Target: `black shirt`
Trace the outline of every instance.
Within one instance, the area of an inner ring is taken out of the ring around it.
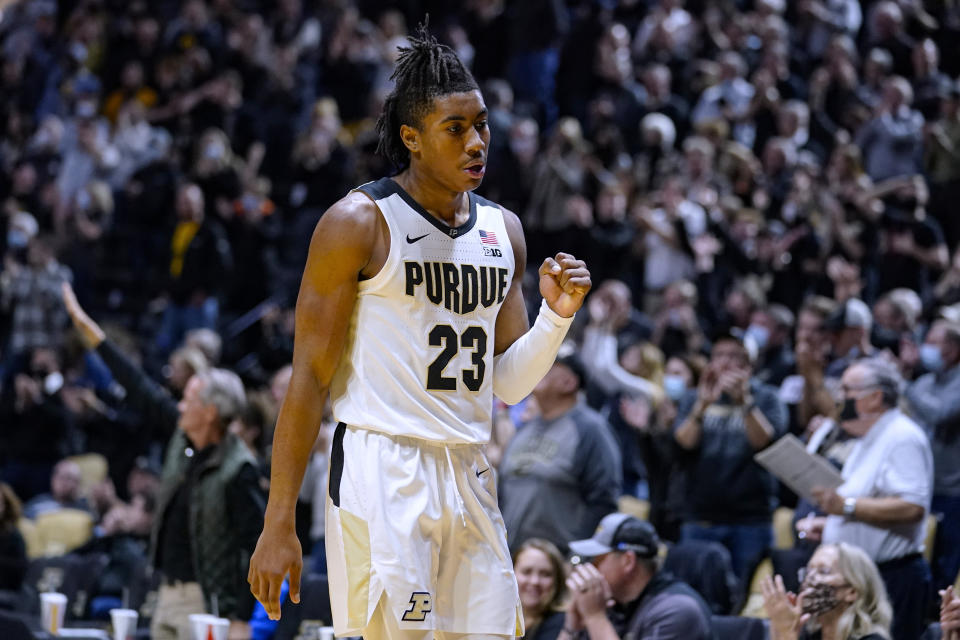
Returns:
[[[164,514],[158,544],[157,566],[168,581],[176,580],[188,582],[197,580],[192,553],[192,537],[190,533],[190,497],[198,479],[200,471],[215,449],[215,445],[211,445],[196,454],[191,447],[185,450],[184,455],[193,454],[186,476],[171,500]],[[233,481],[227,487],[225,498],[234,528],[239,530],[244,548],[253,549],[261,529],[263,514],[263,503],[259,471],[252,465],[244,465]]]
[[[556,611],[547,614],[543,620],[536,626],[526,630],[523,640],[555,640],[560,634],[563,629],[565,618],[565,613],[561,611]]]
[[[880,222],[882,254],[877,266],[879,294],[897,288],[909,288],[923,295],[926,288],[930,285],[931,275],[928,267],[913,257],[894,252],[891,247],[893,235],[910,235],[915,245],[922,250],[928,250],[934,247],[945,245],[945,239],[940,225],[930,215],[918,221],[911,213],[900,212],[889,208]]]
[[[193,582],[197,580],[193,563],[192,539],[189,523],[189,497],[197,479],[198,471],[209,457],[214,449],[212,445],[197,453],[188,447],[184,454],[192,457],[187,475],[172,498],[164,515],[160,535],[157,564],[166,580],[173,581]]]

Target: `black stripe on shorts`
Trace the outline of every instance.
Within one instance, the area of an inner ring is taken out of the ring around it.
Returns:
[[[330,473],[328,487],[329,495],[335,507],[340,507],[340,487],[343,469],[344,460],[343,441],[346,425],[341,421],[337,426],[333,438],[330,463]]]

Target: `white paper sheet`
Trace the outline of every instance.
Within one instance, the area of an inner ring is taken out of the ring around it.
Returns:
[[[817,487],[833,489],[844,483],[840,473],[831,463],[821,456],[809,453],[801,441],[792,434],[787,434],[754,456],[755,461],[769,471],[798,495],[813,502],[812,488]]]

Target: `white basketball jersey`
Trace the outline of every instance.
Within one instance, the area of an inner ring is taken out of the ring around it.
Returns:
[[[392,179],[385,178],[357,188],[375,201],[390,230],[390,249],[385,263],[377,276],[359,283],[357,298],[342,359],[329,388],[335,420],[357,427],[444,443],[484,443],[489,441],[491,426],[494,329],[498,312],[512,283],[515,267],[514,255],[499,206],[471,193],[469,221],[453,229],[427,212]]]

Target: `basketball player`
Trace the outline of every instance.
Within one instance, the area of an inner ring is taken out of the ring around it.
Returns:
[[[522,615],[491,469],[480,448],[490,437],[493,394],[511,404],[523,399],[550,368],[564,336],[592,283],[584,263],[563,252],[545,260],[539,270],[543,303],[532,329],[528,323],[520,287],[527,251],[517,215],[470,193],[483,181],[489,136],[486,107],[476,82],[449,47],[440,45],[422,29],[398,58],[395,91],[387,99],[378,126],[380,149],[401,171],[398,175],[362,185],[328,209],[315,229],[297,303],[293,375],[279,415],[274,441],[271,487],[263,534],[251,559],[248,581],[271,618],[279,618],[281,581],[289,572],[291,600],[298,602],[302,556],[295,532],[294,508],[308,456],[316,438],[327,393],[337,425],[333,440],[325,528],[335,635],[371,638],[502,638],[523,635]]]

